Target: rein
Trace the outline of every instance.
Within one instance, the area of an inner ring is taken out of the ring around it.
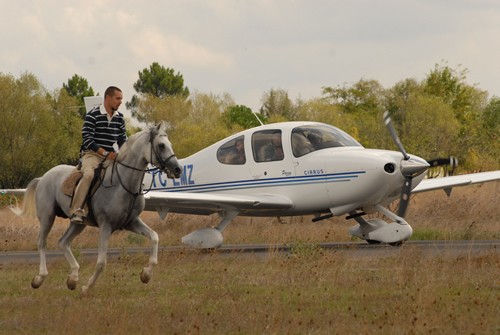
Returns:
[[[113,176],[115,172],[121,185],[127,192],[135,197],[146,194],[152,189],[153,181],[152,177],[151,183],[146,192],[142,192],[142,186],[144,178],[144,174],[147,172],[152,172],[160,169],[156,168],[148,169],[140,169],[133,166],[128,165],[118,160],[119,152],[113,162],[110,186],[103,185],[104,175],[101,180],[101,185],[108,188],[113,186]],[[128,189],[124,184],[116,166],[120,165],[124,167],[138,172],[142,172],[142,176],[138,193],[134,192]],[[154,151],[155,157],[160,164],[161,170],[167,170],[167,163],[173,158],[177,156],[174,154],[170,155],[167,159],[163,160],[157,151],[153,143],[154,138],[152,133],[149,141],[151,145],[150,158],[151,163],[153,159],[153,153]],[[102,164],[106,160],[103,160]]]

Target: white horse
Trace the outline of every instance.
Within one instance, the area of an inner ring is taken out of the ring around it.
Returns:
[[[115,230],[125,229],[146,236],[151,240],[152,248],[148,264],[143,270],[140,275],[142,282],[146,283],[150,280],[153,266],[157,264],[158,244],[159,240],[157,233],[147,226],[139,217],[145,206],[145,201],[142,192],[142,184],[145,171],[149,162],[166,173],[169,178],[178,178],[181,173],[181,169],[162,124],[143,131],[130,137],[122,147],[115,162],[105,161],[108,166],[106,170],[100,186],[90,197],[89,206],[89,214],[85,224],[100,227],[99,249],[96,267],[86,286],[82,287],[83,294],[92,287],[106,264],[107,258],[108,239]],[[38,240],[38,246],[40,257],[39,273],[32,280],[32,288],[39,288],[48,274],[46,263],[46,239],[53,225],[56,216],[68,218],[71,199],[61,191],[64,180],[76,169],[72,166],[59,165],[46,172],[42,177],[32,180],[28,186],[26,191],[22,210],[18,208],[17,214],[30,217],[37,217],[40,222],[40,230]],[[67,287],[73,291],[76,287],[79,277],[79,265],[70,249],[70,245],[74,238],[84,230],[87,225],[71,223],[58,243],[70,265],[71,269],[67,279]]]

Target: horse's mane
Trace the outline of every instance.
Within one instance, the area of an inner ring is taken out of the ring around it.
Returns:
[[[132,147],[135,142],[140,141],[146,138],[149,134],[151,130],[152,129],[146,129],[135,134],[128,138],[126,142],[124,143],[120,149],[119,153],[119,157],[122,159],[126,158]]]
[[[119,157],[123,159],[127,157],[128,154],[136,141],[143,141],[148,142],[152,138],[156,137],[161,129],[163,131],[163,124],[161,127],[153,126],[147,129],[141,131],[135,134],[128,138],[126,142],[121,146],[119,153]]]

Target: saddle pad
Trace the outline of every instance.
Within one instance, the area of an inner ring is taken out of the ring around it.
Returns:
[[[74,193],[75,188],[78,182],[81,178],[83,176],[83,172],[80,170],[75,169],[64,181],[62,184],[62,192],[66,195],[70,197],[72,197]]]

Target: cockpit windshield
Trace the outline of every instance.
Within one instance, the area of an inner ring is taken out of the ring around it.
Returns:
[[[291,137],[292,150],[295,157],[299,157],[307,154],[311,152],[327,148],[357,146],[358,147],[362,145],[345,132],[335,127],[327,125],[312,125],[308,126],[303,126],[294,128]]]

